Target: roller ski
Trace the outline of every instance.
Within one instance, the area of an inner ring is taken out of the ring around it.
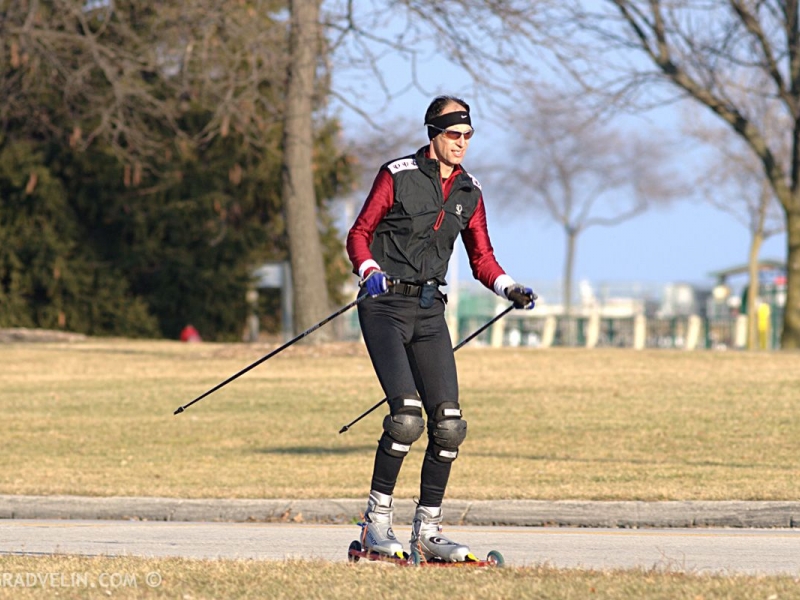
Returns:
[[[442,509],[418,506],[412,526],[411,552],[407,553],[403,551],[391,528],[391,497],[372,491],[367,510],[361,523],[357,523],[361,528],[361,538],[351,543],[348,552],[348,560],[354,563],[363,558],[374,561],[388,562],[401,566],[436,567],[500,567],[504,565],[504,557],[496,550],[489,552],[485,560],[478,559],[467,546],[452,541],[441,534]]]
[[[392,527],[393,505],[392,497],[373,490],[369,496],[367,508],[362,521],[357,524],[362,528],[360,538],[351,542],[348,552],[348,560],[355,563],[362,558],[370,560],[385,561],[403,564],[408,563],[409,557],[396,537]]]
[[[503,555],[496,551],[490,551],[485,561],[478,559],[466,545],[459,544],[442,535],[442,507],[427,507],[418,505],[414,516],[410,546],[409,564],[417,566],[448,566],[499,567],[504,565]]]

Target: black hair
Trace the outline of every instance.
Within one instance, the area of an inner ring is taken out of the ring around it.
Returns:
[[[470,109],[468,104],[463,100],[457,97],[448,95],[440,95],[433,99],[428,108],[425,115],[425,119],[424,123],[429,124],[430,120],[440,115],[447,105],[451,103],[456,103],[462,106],[469,115]]]

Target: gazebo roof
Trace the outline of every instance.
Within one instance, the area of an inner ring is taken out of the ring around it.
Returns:
[[[729,277],[741,274],[746,274],[749,270],[749,264],[743,264],[709,273],[710,276],[716,278],[720,283],[724,282]],[[766,259],[758,262],[758,271],[768,271],[775,270],[786,271],[786,263],[782,261],[770,259]]]

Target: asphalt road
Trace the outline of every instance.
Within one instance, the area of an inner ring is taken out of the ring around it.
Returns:
[[[500,550],[508,565],[519,566],[542,564],[563,568],[575,567],[597,569],[642,567],[699,573],[783,574],[800,576],[800,529],[640,529],[448,526],[443,533],[458,541],[468,543],[479,558],[484,558],[490,550]],[[107,555],[162,557],[285,559],[310,558],[345,562],[349,543],[358,536],[359,528],[353,525],[311,524],[107,521],[89,520],[14,520],[0,521],[0,553]],[[409,535],[408,526],[397,526],[397,537],[404,542]]]

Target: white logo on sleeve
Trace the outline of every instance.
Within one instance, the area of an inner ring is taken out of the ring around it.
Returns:
[[[392,174],[395,174],[401,171],[415,169],[419,168],[415,159],[411,158],[411,159],[405,158],[407,159],[400,159],[389,164],[387,167]]]

